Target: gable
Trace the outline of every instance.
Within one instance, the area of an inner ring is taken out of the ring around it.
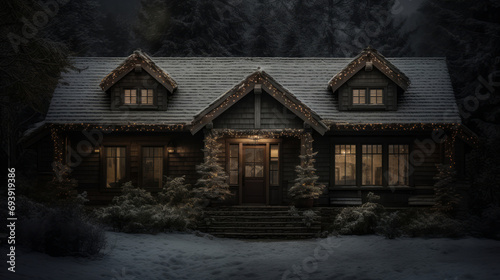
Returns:
[[[373,48],[367,47],[344,68],[331,79],[328,84],[328,87],[334,92],[351,79],[356,74],[363,69],[370,71],[377,69],[402,89],[406,91],[410,84],[410,81],[406,75]]]
[[[139,50],[135,50],[133,54],[128,57],[116,68],[102,79],[100,86],[103,91],[106,91],[114,85],[124,77],[132,71],[140,72],[144,70],[148,73],[171,93],[175,91],[177,87],[177,83],[172,79],[168,73],[154,63],[152,59],[146,54]]]
[[[235,104],[228,109],[213,121],[213,128],[230,129],[245,129],[249,130],[262,129],[274,129],[293,128],[298,129],[303,128],[303,121],[296,115],[275,99],[265,92],[260,93],[260,106],[256,107],[256,98],[259,98],[258,93],[257,95],[252,91]]]
[[[251,92],[261,95],[264,91],[271,97],[303,121],[303,123],[309,125],[319,133],[324,134],[328,127],[322,122],[318,115],[279,84],[273,78],[263,71],[257,71],[249,76],[226,93],[214,101],[206,108],[196,115],[192,123],[191,132],[194,134],[203,128],[203,127],[217,118],[223,113],[238,103]],[[254,114],[255,120],[254,126],[261,129],[260,121],[261,113]],[[254,111],[261,110],[262,105],[254,105]],[[257,122],[257,117],[259,118]]]
[[[166,110],[168,103],[168,97],[169,93],[166,88],[161,85],[155,78],[145,71],[131,71],[128,73],[118,81],[114,85],[108,89],[110,95],[111,103],[111,110],[116,110],[120,109],[122,105],[123,93],[125,89],[135,89],[138,91],[141,89],[152,89],[154,92],[154,102],[156,109],[161,110]]]

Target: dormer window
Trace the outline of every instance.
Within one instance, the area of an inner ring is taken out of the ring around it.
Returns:
[[[141,89],[141,104],[146,105],[154,105],[154,93],[153,89]]]
[[[124,92],[124,102],[122,102],[126,105],[136,105],[137,103],[137,93],[136,89],[125,89]]]
[[[123,105],[130,106],[154,106],[155,104],[155,99],[154,90],[152,89],[124,89],[123,94]]]
[[[380,105],[384,105],[384,90],[380,88],[367,88],[361,89],[357,88],[359,89],[353,89],[352,92],[352,105],[355,106],[363,106]]]

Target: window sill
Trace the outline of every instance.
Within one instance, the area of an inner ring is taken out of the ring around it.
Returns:
[[[397,189],[408,190],[413,188],[409,186],[360,186],[362,187],[354,186],[333,186],[328,188],[330,189],[328,190],[354,190],[358,191],[367,190],[388,190]]]
[[[154,105],[122,105],[118,107],[118,109],[123,110],[158,110],[159,107]]]
[[[353,111],[374,110],[386,110],[387,108],[387,106],[385,105],[350,105],[348,109]]]

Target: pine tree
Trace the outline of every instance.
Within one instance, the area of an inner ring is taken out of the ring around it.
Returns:
[[[434,186],[436,201],[432,209],[445,213],[453,214],[456,211],[461,199],[461,197],[457,190],[455,185],[457,181],[456,176],[456,172],[453,167],[446,165],[438,165],[438,173],[435,178],[437,181]]]
[[[315,161],[314,157],[318,152],[313,152],[312,145],[312,137],[308,136],[306,140],[306,144],[304,144],[305,154],[298,156],[302,159],[302,163],[296,167],[297,178],[294,180],[294,184],[289,190],[289,196],[295,200],[306,199],[317,199],[322,193],[325,186],[316,183],[319,178],[316,174],[316,169],[314,165]]]
[[[222,145],[218,142],[217,138],[212,135],[208,135],[205,139],[205,147],[203,150],[205,154],[204,158],[204,162],[196,167],[197,172],[202,176],[200,177],[195,185],[197,188],[194,192],[200,197],[209,200],[224,200],[228,198],[232,195],[227,182],[228,177],[223,167],[218,162],[218,156],[221,152]]]

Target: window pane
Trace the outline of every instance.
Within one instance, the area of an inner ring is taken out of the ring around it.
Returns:
[[[335,185],[356,185],[356,145],[336,145],[335,151]]]
[[[136,100],[137,94],[135,89],[126,89],[128,90],[124,90],[124,104],[136,104],[137,102],[137,98]]]
[[[255,165],[255,177],[264,177],[264,166],[262,165]]]
[[[254,177],[255,172],[254,171],[254,165],[252,164],[247,163],[245,166],[245,177]]]
[[[106,187],[110,188],[113,187],[121,187],[125,180],[126,176],[126,153],[125,155],[126,147],[105,147],[106,175]]]
[[[362,150],[364,151],[362,155],[362,185],[382,185],[382,145],[363,145]]]
[[[370,104],[383,104],[383,90],[381,89],[370,89]]]
[[[163,166],[163,147],[142,147],[142,183],[143,187],[155,187],[162,188]]]
[[[409,177],[408,172],[409,166],[408,162],[409,156],[409,150],[408,145],[389,145],[389,167],[388,171],[389,175],[389,185],[409,185]]]
[[[238,145],[230,145],[230,157],[238,157],[239,147]]]
[[[230,184],[233,185],[238,184],[238,171],[230,171]]]

